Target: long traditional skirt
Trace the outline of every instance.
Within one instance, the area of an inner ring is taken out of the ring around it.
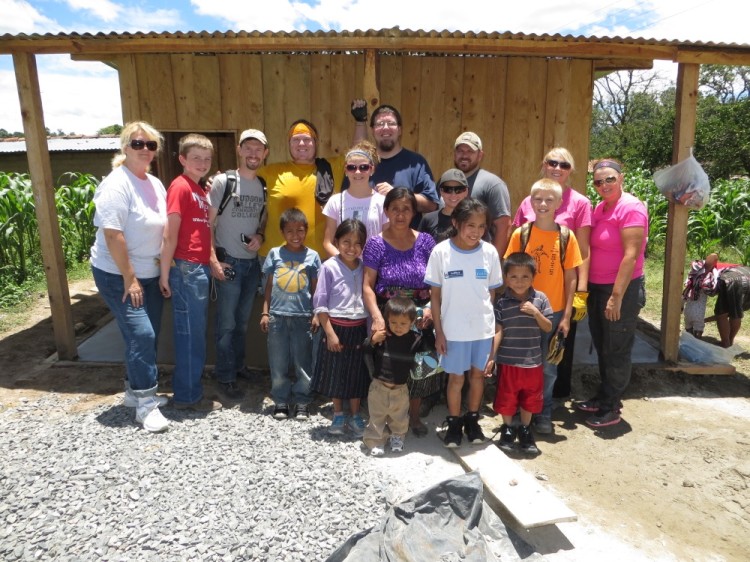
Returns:
[[[312,390],[327,397],[346,399],[366,397],[370,380],[363,358],[363,350],[362,345],[367,335],[366,319],[352,320],[337,318],[330,318],[331,324],[343,347],[342,352],[330,352],[327,347],[327,338],[324,333],[319,348],[317,360],[311,383]]]

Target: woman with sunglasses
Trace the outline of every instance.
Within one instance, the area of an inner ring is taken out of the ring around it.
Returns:
[[[437,244],[448,238],[453,228],[453,224],[451,215],[458,204],[469,195],[468,190],[468,182],[464,172],[453,167],[442,174],[437,186],[438,192],[444,203],[443,208],[423,215],[418,230],[430,234]]]
[[[167,398],[157,397],[157,368],[156,361],[157,339],[161,322],[163,300],[159,287],[159,265],[157,259],[160,254],[162,236],[167,219],[165,189],[160,180],[148,173],[152,162],[163,142],[161,134],[145,121],[126,124],[121,133],[121,152],[113,160],[113,170],[98,186],[94,194],[95,212],[94,223],[98,228],[95,241],[91,249],[90,261],[96,286],[115,318],[124,340],[126,373],[124,406],[135,407],[135,419],[146,431],[157,432],[167,429],[168,423],[158,409],[167,403]]]
[[[371,178],[380,160],[374,145],[366,140],[356,144],[346,153],[344,171],[349,183],[349,188],[331,197],[322,211],[326,218],[326,225],[323,244],[325,250],[329,257],[335,256],[339,253],[334,244],[334,235],[338,226],[346,219],[357,219],[365,224],[368,239],[381,233],[384,225],[389,221],[384,211],[385,197],[373,189],[370,183]]]
[[[589,261],[589,244],[591,225],[592,204],[587,197],[572,188],[570,178],[575,169],[574,161],[571,153],[564,147],[555,147],[544,156],[541,166],[540,177],[555,181],[562,187],[563,193],[561,206],[555,211],[555,222],[570,229],[575,234],[583,262],[577,269],[576,297],[573,305],[579,304],[571,319],[561,319],[559,327],[550,334],[562,331],[565,336],[563,357],[557,367],[552,373],[556,372],[556,378],[552,381],[545,380],[545,404],[543,414],[534,418],[534,428],[537,433],[551,433],[553,429],[551,415],[554,400],[562,402],[570,398],[573,360],[577,321],[585,318],[585,301],[587,293]],[[519,227],[528,222],[533,222],[536,218],[529,196],[523,200],[514,218],[513,227]],[[550,393],[547,385],[554,385]]]
[[[621,396],[629,384],[631,374],[631,353],[634,342],[638,313],[645,303],[645,292],[643,280],[645,251],[647,239],[648,217],[645,205],[634,196],[623,191],[623,176],[621,164],[612,158],[596,162],[593,168],[593,184],[602,200],[594,210],[592,221],[588,308],[591,337],[597,352],[601,383],[595,396],[589,400],[573,404],[580,410],[593,413],[585,422],[594,429],[620,423]]]

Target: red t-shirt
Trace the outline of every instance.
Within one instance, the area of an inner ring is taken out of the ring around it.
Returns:
[[[167,215],[177,213],[181,218],[174,258],[208,265],[210,258],[211,234],[208,214],[209,204],[205,191],[201,186],[185,175],[181,175],[173,180],[167,191]]]

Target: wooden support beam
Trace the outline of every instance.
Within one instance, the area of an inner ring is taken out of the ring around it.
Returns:
[[[58,220],[55,204],[55,195],[46,135],[35,55],[24,53],[14,53],[13,58],[24,130],[29,167],[35,201],[43,261],[47,282],[55,342],[59,358],[66,360],[75,359],[77,352],[69,292]]]
[[[681,328],[681,298],[686,252],[688,209],[684,206],[670,202],[668,213],[668,225],[663,286],[661,330],[661,351],[665,361],[677,361],[679,353],[679,339]],[[695,136],[699,65],[695,64],[679,64],[676,95],[676,114],[673,141],[673,164],[687,158],[694,143]]]
[[[362,94],[367,102],[368,113],[380,105],[380,93],[378,85],[378,54],[376,50],[372,49],[365,50],[365,58],[363,84],[363,92]]]

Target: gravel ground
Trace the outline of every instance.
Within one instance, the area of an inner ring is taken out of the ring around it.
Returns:
[[[411,478],[401,478],[405,466],[393,464],[394,459],[372,459],[360,450],[359,440],[328,436],[328,420],[318,413],[307,422],[277,421],[262,412],[233,408],[204,415],[164,408],[165,415],[173,420],[169,432],[148,435],[133,422],[133,411],[118,404],[102,406],[84,413],[68,413],[72,398],[52,393],[39,400],[0,409],[0,450],[4,451],[0,469],[0,560],[225,560],[300,561],[323,560],[352,533],[374,526],[391,503],[400,500],[416,473],[429,470],[432,459],[412,452]]]

